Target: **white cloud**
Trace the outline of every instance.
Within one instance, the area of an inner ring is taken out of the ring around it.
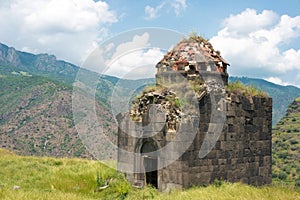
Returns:
[[[157,17],[157,15],[158,9],[152,7],[148,5],[145,7],[146,20],[147,19],[153,19]]]
[[[145,8],[146,19],[150,20],[153,19],[157,18],[159,15],[159,11],[164,7],[165,3],[166,2],[163,2],[161,3],[157,6],[155,8],[148,5]]]
[[[246,10],[236,15],[230,15],[223,23],[223,28],[219,31],[217,36],[212,37],[210,41],[216,49],[220,50],[224,58],[231,63],[231,70],[234,75],[247,75],[245,74],[240,74],[241,68],[246,72],[256,73],[256,76],[264,76],[259,73],[269,73],[269,76],[276,75],[274,76],[285,75],[293,71],[297,73],[300,69],[300,50],[289,47],[292,41],[299,38],[300,34],[300,16],[291,17],[287,15],[280,16],[272,11],[265,10],[259,13],[252,9],[246,9]],[[288,46],[283,51],[282,45]]]
[[[127,42],[123,37],[121,41],[117,39],[107,43],[100,46],[95,47],[93,51],[89,55],[85,61],[83,67],[90,69],[99,73],[104,74],[116,76],[122,78],[128,79],[147,78],[154,78],[156,71],[155,65],[163,58],[164,52],[160,48],[156,47],[152,47],[149,42],[150,38],[150,35],[147,31],[143,33],[133,35]]]
[[[290,85],[292,85],[292,83],[282,81],[279,77],[270,77],[266,78],[263,78],[268,81],[276,84],[285,86]]]
[[[155,66],[162,58],[164,54],[159,48],[152,48],[149,43],[149,37],[150,39],[149,33],[146,32],[140,35],[134,35],[131,41],[120,43],[122,44],[114,45],[116,47],[110,59],[106,60],[106,65],[109,68],[104,72],[107,74],[114,75],[119,77],[128,78],[137,78],[135,77],[143,78],[154,77],[156,70]],[[109,46],[113,46],[110,43]]]
[[[257,14],[256,10],[247,8],[249,9],[247,9],[241,13],[236,15],[231,15],[227,18],[224,20],[223,25],[228,29],[227,31],[232,35],[233,35],[237,36],[241,34],[245,34],[260,30],[259,29],[272,27],[277,21],[278,23],[278,15],[272,11],[266,10],[265,10],[261,13]]]
[[[134,51],[129,52],[126,54],[124,54],[109,65],[109,70],[105,73],[109,74],[128,79],[145,78],[150,78],[148,77],[154,78],[156,71],[155,65],[163,58],[164,53],[158,48],[152,48],[148,49],[141,49]]]
[[[127,54],[132,51],[135,51],[139,49],[149,46],[148,40],[149,42],[149,33],[145,32],[144,34],[140,35],[134,35],[132,41],[126,42],[119,44],[116,48],[116,50],[112,57],[112,59],[116,59],[117,58],[123,54]]]
[[[168,0],[164,0],[166,1],[162,1],[158,6],[154,7],[147,5],[144,10],[145,10],[146,19],[150,20],[159,17],[159,12],[161,12],[161,10],[166,10],[168,13],[169,9],[165,8],[168,6],[171,7],[174,11],[176,15],[176,16],[180,15],[182,11],[184,11],[187,7],[186,0],[172,0],[174,1]]]
[[[174,9],[175,13],[177,16],[180,15],[181,11],[185,10],[187,6],[186,4],[186,0],[176,0],[172,1],[171,5]]]
[[[53,30],[57,31],[66,32],[78,32],[86,30],[93,28],[99,24],[108,23],[113,23],[116,19],[112,12],[107,12],[109,6],[105,3],[100,1],[96,3],[92,1],[84,1],[76,0],[78,1],[60,0],[53,0],[46,4],[45,1],[34,1],[37,3],[32,6],[28,7],[29,9],[25,12],[24,27],[28,30],[32,30],[35,32],[52,32]],[[14,5],[15,9],[20,10],[23,5],[19,3],[19,4]],[[27,1],[24,2],[26,7],[28,5]]]
[[[21,49],[31,50],[35,53],[40,52],[46,52],[56,54],[59,58],[68,60],[79,64],[85,55],[85,53],[92,45],[95,40],[99,40],[99,33],[106,31],[106,26],[111,24],[117,22],[117,18],[114,12],[110,10],[108,4],[101,1],[95,2],[92,0],[41,0],[29,1],[31,0],[13,0],[8,2],[0,2],[0,25],[3,29],[0,33],[0,41]]]

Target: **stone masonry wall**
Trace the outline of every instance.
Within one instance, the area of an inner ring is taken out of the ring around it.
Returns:
[[[159,169],[157,175],[158,189],[162,191],[166,191],[173,188],[187,188],[193,185],[205,185],[210,183],[217,179],[226,180],[232,182],[241,182],[254,185],[262,185],[271,183],[271,137],[272,115],[272,99],[263,97],[246,97],[242,95],[232,94],[227,94],[226,103],[227,108],[226,119],[223,130],[214,147],[204,158],[199,158],[199,151],[205,138],[211,118],[211,103],[209,95],[205,97],[199,102],[200,112],[200,119],[195,118],[181,123],[176,132],[167,130],[165,126],[163,126],[165,118],[163,114],[151,113],[151,112],[144,116],[142,122],[133,122],[127,113],[118,115],[119,128],[118,141],[119,148],[131,152],[141,153],[142,145],[146,142],[150,142],[158,149],[164,147],[172,142],[172,147],[168,150],[168,154],[164,154],[156,155]],[[126,171],[136,169],[141,169],[139,173],[127,173],[127,177],[133,184],[142,185],[145,181],[145,177],[142,172],[144,167],[141,161],[134,156],[130,157],[125,157],[125,153],[119,150],[118,157],[118,167],[120,171]],[[167,163],[178,155],[182,155],[170,164],[160,169],[160,167]],[[193,137],[192,143],[185,150],[184,148]],[[192,129],[197,129],[196,135],[192,135]],[[157,126],[164,127],[157,131]],[[142,138],[140,137],[150,135],[152,136]]]
[[[232,182],[241,182],[257,186],[271,183],[271,143],[272,109],[272,102],[271,98],[247,97],[240,95],[231,94],[227,100],[227,120],[223,131],[211,152],[207,156],[202,159],[197,158],[199,147],[202,143],[206,130],[207,124],[206,120],[200,120],[200,131],[189,150],[180,158],[186,167],[183,171],[188,175],[183,184],[184,188],[193,185],[199,185],[211,183],[216,179],[226,180]],[[204,98],[200,109],[200,119],[210,119],[209,112],[204,112],[209,109],[210,105],[209,98]]]

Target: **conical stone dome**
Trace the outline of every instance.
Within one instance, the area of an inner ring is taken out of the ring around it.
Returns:
[[[161,74],[176,72],[180,72],[183,76],[188,77],[194,76],[199,74],[213,76],[213,74],[220,76],[221,75],[225,85],[227,85],[228,76],[227,71],[227,66],[229,66],[229,63],[221,57],[220,52],[215,50],[211,44],[200,36],[191,36],[190,38],[184,39],[177,44],[172,50],[168,52],[160,62],[158,62],[156,66],[157,70],[157,78]]]

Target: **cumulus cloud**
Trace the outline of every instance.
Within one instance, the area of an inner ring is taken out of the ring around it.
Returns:
[[[94,51],[87,58],[83,66],[99,73],[115,76],[128,79],[151,78],[155,77],[156,70],[155,65],[161,60],[168,49],[175,43],[182,39],[183,35],[176,32],[165,29],[149,28],[144,28],[125,32],[110,39],[98,44]]]
[[[109,65],[109,70],[105,73],[128,79],[145,78],[154,78],[155,72],[156,74],[156,70],[155,66],[158,61],[161,60],[164,54],[160,49],[156,48],[152,48],[148,49],[142,49],[129,52],[126,54],[124,54]]]
[[[211,42],[215,48],[221,51],[223,56],[231,63],[233,73],[238,72],[238,68],[235,71],[234,67],[242,68],[246,72],[251,70],[256,72],[257,77],[263,75],[258,73],[262,72],[262,71],[278,75],[300,70],[300,50],[288,46],[294,39],[299,39],[300,33],[300,16],[290,17],[292,16],[284,15],[280,16],[273,11],[265,10],[260,13],[253,9],[247,9],[236,15],[230,15],[223,23],[223,28],[218,33],[218,35],[211,38]],[[285,44],[288,48],[283,50],[281,46]],[[244,74],[234,74],[237,75],[246,75]]]
[[[145,33],[135,34],[127,38],[123,37],[115,40],[110,41],[100,46],[96,45],[93,51],[89,55],[82,66],[97,72],[101,74],[105,74],[127,79],[148,78],[154,78],[156,71],[155,65],[158,61],[162,59],[165,52],[157,47],[152,47],[149,41],[150,39],[150,34],[147,32],[143,32]]]
[[[247,8],[249,9],[247,9],[241,13],[236,15],[231,15],[227,18],[224,20],[223,24],[224,28],[227,28],[227,32],[232,34],[236,36],[248,34],[252,32],[257,31],[264,28],[269,28],[273,26],[278,22],[279,18],[279,17],[275,12],[267,10],[261,11],[263,12],[257,14],[256,10]]]
[[[280,85],[287,86],[288,85],[292,85],[292,83],[282,81],[279,77],[270,77],[266,78],[263,78],[266,80],[272,83],[274,83]]]
[[[155,66],[158,61],[162,59],[164,53],[161,49],[157,48],[153,48],[149,43],[149,37],[150,39],[149,33],[146,32],[140,35],[134,35],[131,41],[124,42],[120,44],[114,46],[116,46],[112,55],[111,58],[106,60],[106,66],[108,66],[104,73],[112,75],[129,79],[135,79],[136,77],[141,78],[146,78],[153,77],[156,71]],[[109,46],[112,46],[110,43]]]
[[[177,16],[181,14],[181,12],[185,10],[187,6],[186,1],[187,0],[172,0],[174,1],[164,0],[166,1],[162,1],[158,6],[154,7],[147,5],[145,8],[145,13],[146,17],[145,18],[149,20],[154,19],[158,17],[159,17],[159,12],[161,12],[161,10],[165,10],[169,11],[169,9],[166,9],[167,6],[172,8]]]
[[[284,44],[288,44],[289,41],[300,36],[300,16],[292,17],[285,15],[279,16],[275,13],[271,11],[265,10],[261,13],[257,14],[255,10],[251,9],[247,9],[238,15],[232,15],[223,21],[224,28],[219,31],[217,36],[214,37],[210,40],[217,49],[221,50],[222,54],[234,65],[239,66],[255,68],[266,68],[270,71],[283,73],[292,70],[300,70],[300,51],[291,48],[284,51],[280,50],[280,45]]]
[[[33,1],[27,0],[14,0],[0,3],[0,26],[4,28],[0,33],[0,40],[19,49],[30,50],[34,53],[43,52],[47,52],[55,54],[59,57],[79,64],[94,41],[99,40],[99,33],[105,33],[107,25],[117,22],[117,18],[114,12],[110,10],[108,4],[101,1],[95,2],[92,0],[63,0],[37,0]]]
[[[134,35],[132,41],[125,42],[120,44],[117,46],[115,51],[112,57],[112,59],[116,59],[117,58],[123,54],[127,54],[132,51],[136,51],[138,49],[144,48],[148,46],[149,46],[149,33],[145,32],[144,34],[140,35]]]

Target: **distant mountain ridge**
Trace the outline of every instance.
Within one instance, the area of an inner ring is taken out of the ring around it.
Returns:
[[[37,54],[37,55],[25,52],[19,51],[12,47],[9,47],[5,45],[0,43],[0,65],[10,67],[10,70],[20,71],[24,71],[32,73],[36,75],[40,75],[45,76],[66,82],[70,82],[74,81],[74,79],[79,69],[79,67],[70,63],[61,60],[57,60],[54,55],[42,54]],[[5,72],[3,69],[0,71]]]

